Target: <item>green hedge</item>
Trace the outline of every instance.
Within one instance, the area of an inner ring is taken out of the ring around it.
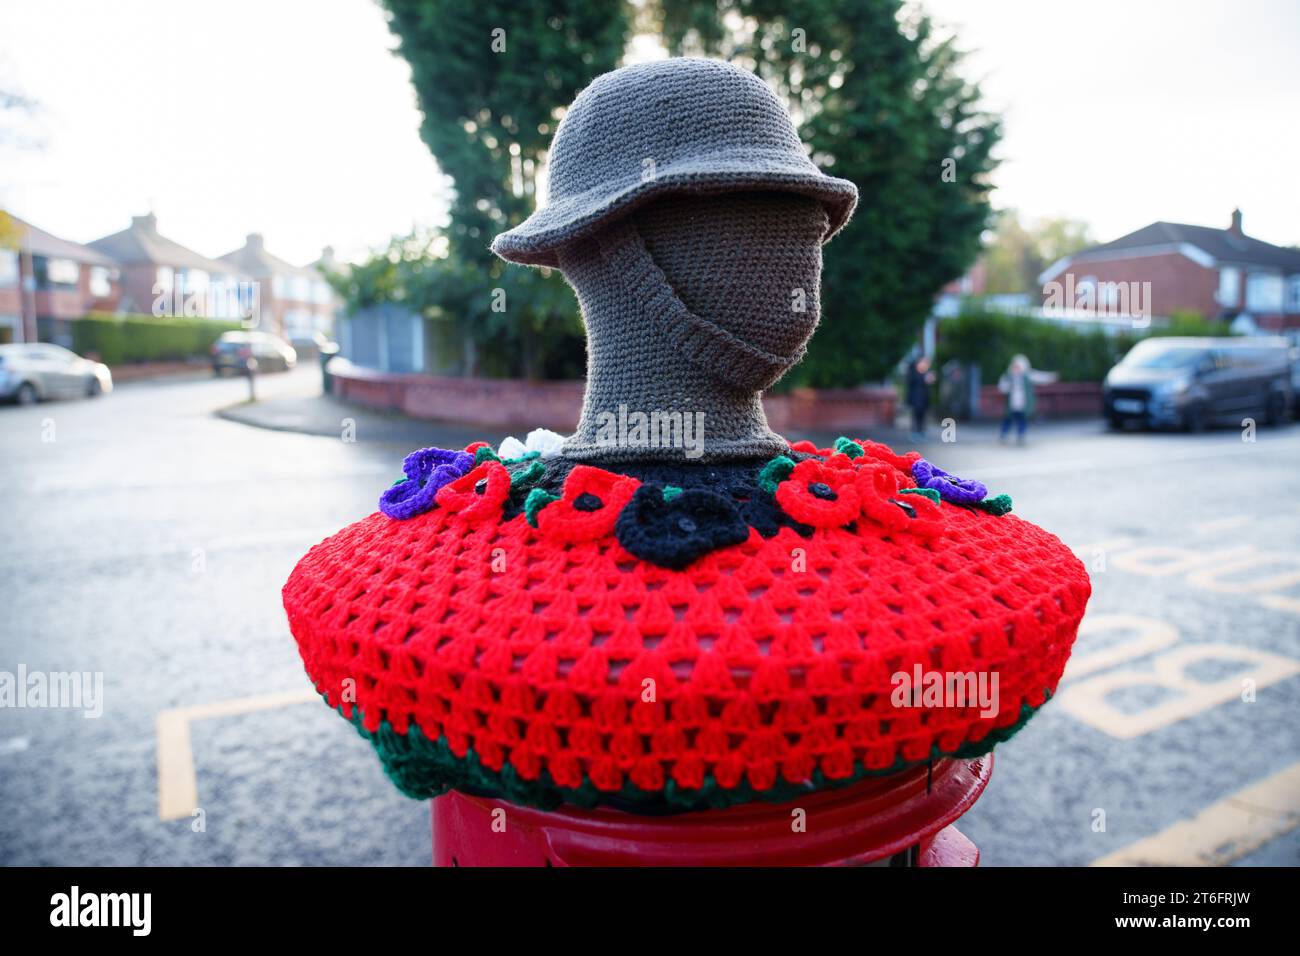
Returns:
[[[103,363],[113,365],[131,362],[177,360],[207,355],[212,345],[222,333],[240,328],[240,322],[177,317],[156,317],[144,315],[121,316],[92,313],[70,323],[74,351],[82,355],[96,354]]]
[[[1101,381],[1105,374],[1139,339],[1151,336],[1211,336],[1228,334],[1226,323],[1212,323],[1192,314],[1175,314],[1168,325],[1135,333],[1108,334],[1100,329],[1080,330],[1029,317],[970,310],[939,324],[937,358],[940,365],[951,359],[980,365],[982,382],[995,383],[1014,355],[1024,353],[1035,368],[1057,372],[1063,381]]]

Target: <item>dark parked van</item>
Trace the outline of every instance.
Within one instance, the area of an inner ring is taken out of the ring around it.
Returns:
[[[1292,405],[1292,386],[1288,343],[1282,338],[1197,338],[1157,337],[1141,341],[1107,374],[1103,387],[1104,414],[1113,429],[1132,422],[1153,427],[1179,427],[1197,432],[1215,421],[1239,425],[1246,418],[1273,425],[1287,419]]]

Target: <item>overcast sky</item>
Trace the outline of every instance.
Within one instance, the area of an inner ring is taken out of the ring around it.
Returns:
[[[391,53],[392,39],[373,0],[8,0],[0,6],[0,88],[23,93],[41,104],[33,118],[7,117],[2,128],[10,143],[0,146],[0,205],[59,235],[83,241],[124,228],[131,215],[154,209],[162,232],[208,255],[222,254],[240,245],[246,232],[262,231],[270,250],[295,262],[310,261],[326,243],[351,257],[417,225],[435,225],[444,214],[443,183],[418,134],[419,117],[405,64]],[[1247,232],[1277,243],[1300,243],[1300,3],[1293,0],[925,0],[926,9],[955,29],[992,107],[1005,111],[1006,130],[995,202],[1034,216],[1061,214],[1086,220],[1103,240],[1159,219],[1225,226],[1234,204],[1243,207]]]

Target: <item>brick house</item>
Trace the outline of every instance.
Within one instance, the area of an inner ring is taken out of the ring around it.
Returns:
[[[268,252],[262,234],[252,233],[247,236],[243,247],[221,256],[220,260],[258,283],[262,328],[288,338],[305,337],[317,330],[328,335],[333,332],[336,303],[333,291],[316,265],[296,266]],[[321,262],[333,261],[332,249],[325,248]]]
[[[144,314],[177,315],[223,319],[245,318],[255,305],[254,290],[248,278],[227,262],[210,259],[158,233],[156,215],[133,216],[130,228],[93,241],[88,246],[116,261],[120,272],[121,294],[118,311]]]
[[[1300,327],[1300,249],[1280,247],[1244,234],[1241,210],[1234,210],[1227,229],[1158,221],[1111,242],[1095,246],[1057,261],[1039,276],[1045,305],[1053,301],[1049,285],[1087,292],[1101,309],[1112,304],[1118,290],[1132,289],[1149,282],[1149,315],[1165,318],[1177,311],[1195,312],[1208,319],[1234,320],[1246,316],[1259,329],[1276,332]]]
[[[85,245],[58,237],[11,215],[6,215],[8,244],[0,247],[0,341],[35,341],[40,338],[65,344],[68,337],[67,321],[80,317],[93,310],[114,310],[120,298],[120,276],[117,262],[102,252]]]

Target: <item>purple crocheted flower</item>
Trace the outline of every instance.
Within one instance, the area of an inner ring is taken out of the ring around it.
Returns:
[[[912,464],[912,474],[919,487],[937,491],[942,499],[951,503],[962,505],[975,505],[987,496],[987,487],[979,481],[957,477],[941,469],[922,458]]]
[[[394,484],[381,495],[378,508],[390,518],[401,520],[412,518],[431,509],[434,505],[437,492],[445,485],[463,476],[473,467],[474,457],[463,451],[451,451],[432,447],[419,450],[407,456],[403,464],[405,479]]]

